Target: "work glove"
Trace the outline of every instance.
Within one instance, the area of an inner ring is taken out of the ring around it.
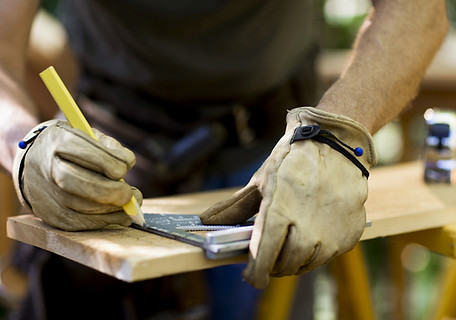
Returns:
[[[248,264],[243,273],[244,278],[253,286],[260,289],[267,286],[270,276],[284,276],[304,273],[328,262],[335,257],[352,249],[359,240],[365,227],[365,211],[364,204],[367,198],[367,185],[368,169],[377,162],[372,139],[368,131],[358,123],[346,117],[326,112],[310,107],[299,107],[288,112],[286,131],[260,169],[254,174],[249,183],[230,198],[216,204],[200,215],[201,221],[205,224],[234,224],[239,223],[257,214],[250,243]]]
[[[97,141],[82,131],[71,127],[66,121],[52,120],[35,127],[19,145],[25,149],[20,149],[15,158],[13,179],[18,196],[22,204],[29,207],[36,215],[49,224],[58,228],[69,231],[98,229],[111,224],[116,224],[127,226],[131,224],[131,218],[123,211],[122,206],[129,202],[133,194],[141,205],[143,196],[138,190],[119,180],[125,176],[127,172],[135,163],[135,156],[131,151],[123,147],[114,139],[105,135],[94,128],[95,134],[100,141]]]

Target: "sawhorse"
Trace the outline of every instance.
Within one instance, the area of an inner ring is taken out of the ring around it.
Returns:
[[[456,259],[456,232],[456,224],[452,224],[447,226],[395,236],[393,239],[405,243],[415,243],[423,246],[435,252],[443,255],[452,258],[445,267],[445,273],[441,278],[440,286],[441,290],[439,302],[436,306],[432,319],[436,320],[447,319],[452,319],[456,318]]]
[[[336,281],[338,288],[342,288],[337,295],[338,303],[338,319],[363,320],[375,320],[370,293],[368,274],[365,265],[364,257],[360,243],[358,243],[353,250],[338,257],[330,263],[330,270]],[[262,302],[260,306],[259,315],[259,320],[284,320],[289,318],[291,308],[296,292],[298,276],[292,276],[281,278],[271,278],[271,281],[264,295]]]

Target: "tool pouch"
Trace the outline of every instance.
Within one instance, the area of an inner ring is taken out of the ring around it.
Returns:
[[[153,133],[140,127],[134,126],[114,114],[106,107],[81,96],[79,103],[92,126],[106,134],[113,137],[134,152],[136,157],[136,165],[125,178],[127,182],[138,187],[145,196],[152,197],[178,192],[175,188],[177,182],[186,181],[191,184],[192,178],[202,171],[210,156],[216,152],[223,144],[226,138],[226,131],[223,125],[217,122],[210,123],[199,123],[193,126],[188,126],[182,129],[183,132],[159,132]]]
[[[113,137],[135,153],[137,160],[135,167],[129,171],[126,181],[136,186],[148,197],[200,190],[203,173],[226,174],[243,169],[246,165],[264,158],[282,135],[285,122],[286,111],[304,103],[313,103],[316,97],[316,85],[314,63],[315,51],[292,78],[267,91],[249,96],[240,96],[230,100],[222,99],[214,101],[185,101],[161,100],[143,91],[87,75],[80,91],[83,95],[78,98],[78,103],[92,126]]]

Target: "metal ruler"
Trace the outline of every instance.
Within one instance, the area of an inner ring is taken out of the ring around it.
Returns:
[[[144,213],[145,224],[142,226],[132,223],[131,227],[190,244],[203,248],[206,254],[209,259],[219,259],[242,254],[247,252],[253,227],[254,219],[250,219],[241,224],[233,225],[203,225],[200,220],[199,215]],[[203,235],[194,233],[191,231],[208,231]]]
[[[208,259],[220,259],[242,254],[247,252],[253,228],[254,218],[248,220],[241,224],[233,225],[203,225],[200,220],[199,215],[175,214],[164,214],[144,213],[145,225],[132,224],[131,227],[190,244],[203,248]],[[203,235],[194,233],[191,231],[208,231]],[[372,224],[369,220],[365,226],[369,228]]]

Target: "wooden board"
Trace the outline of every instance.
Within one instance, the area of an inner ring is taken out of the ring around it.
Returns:
[[[120,279],[130,282],[184,272],[214,267],[220,265],[245,261],[247,256],[218,260],[208,260],[200,248],[130,228],[112,227],[97,231],[67,232],[52,228],[31,214],[9,218],[7,224],[8,236],[16,240],[28,243],[53,252]],[[421,163],[416,162],[374,169],[369,180],[369,198],[366,204],[367,220],[372,222],[372,226],[365,229],[362,240],[433,228],[456,222],[456,185],[427,185],[423,182]],[[144,212],[155,213],[176,213],[199,214],[211,205],[230,196],[236,189],[225,190],[151,199],[146,199],[142,208]]]
[[[367,219],[372,221],[372,226],[365,231],[361,239],[367,239],[416,231],[447,225],[456,221],[456,185],[444,184],[426,184],[423,179],[423,168],[421,162],[413,162],[374,169],[369,180],[369,196],[366,203]]]

